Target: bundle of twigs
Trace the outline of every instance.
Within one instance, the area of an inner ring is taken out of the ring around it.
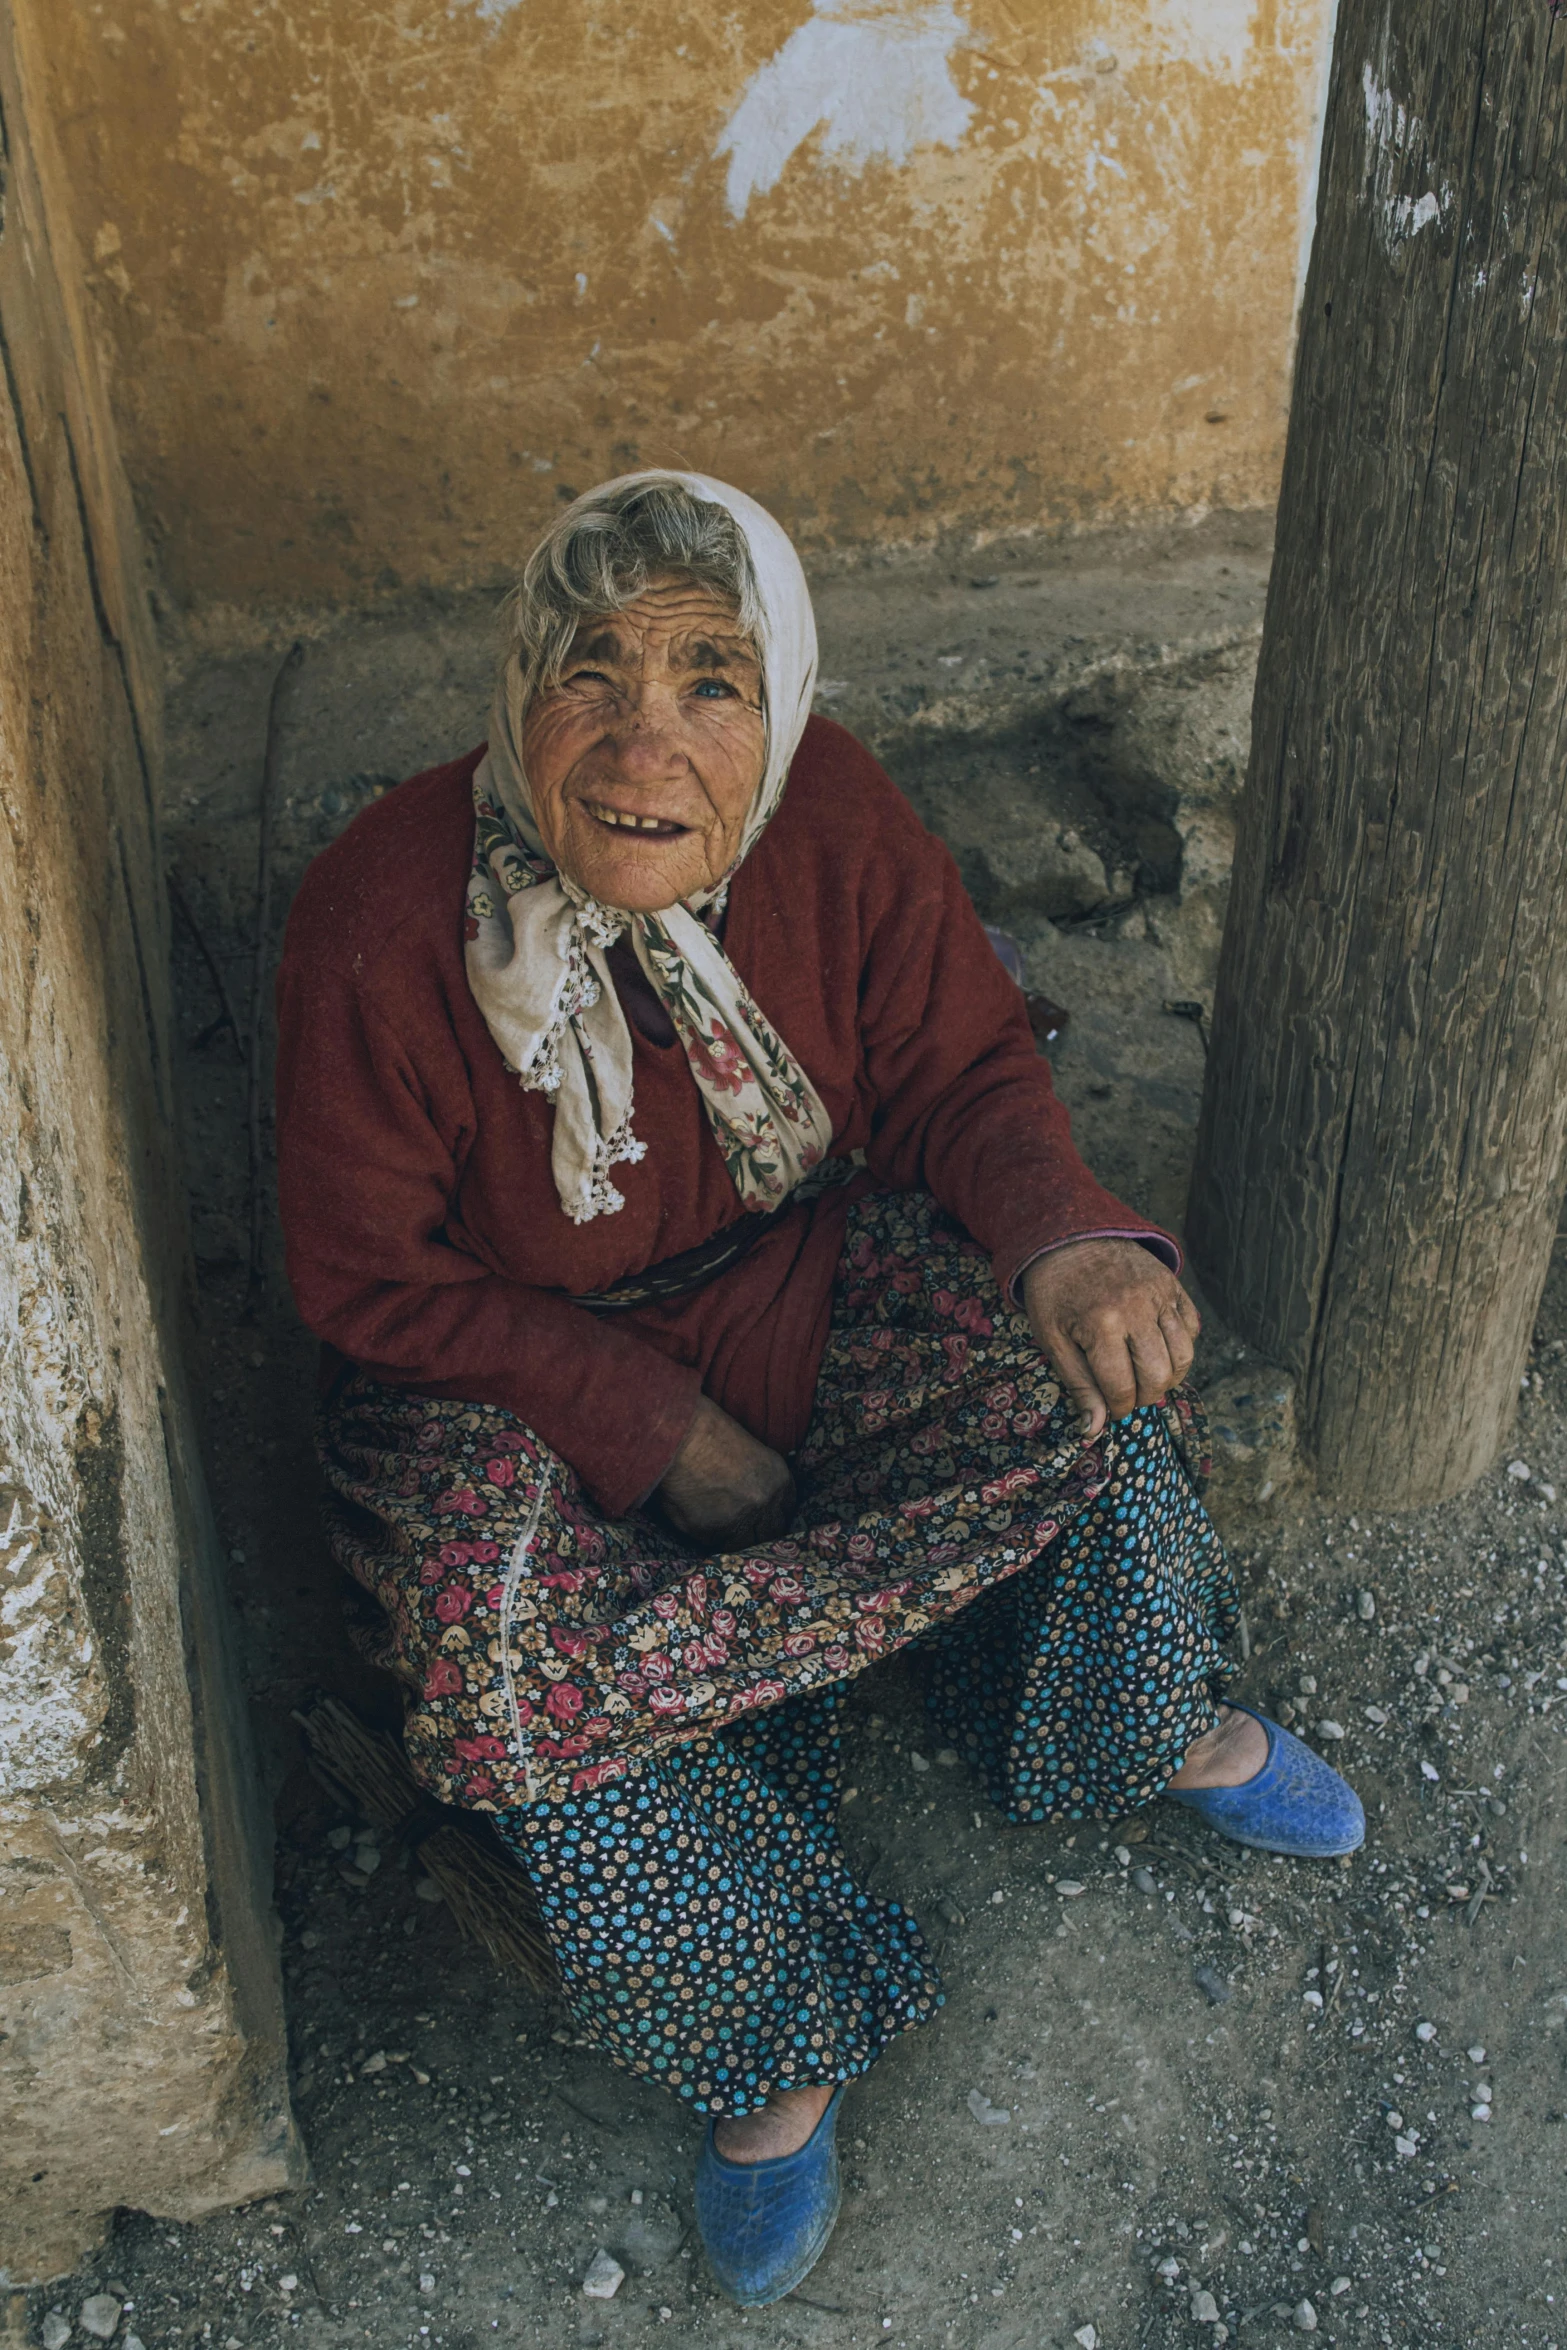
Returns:
[[[442,1895],[461,1931],[480,1945],[500,1968],[518,1973],[538,1990],[558,1989],[558,1975],[530,1882],[485,1819],[437,1804],[416,1783],[398,1740],[367,1725],[339,1698],[323,1694],[293,1716],[305,1736],[314,1773],[336,1802],[415,1852]]]

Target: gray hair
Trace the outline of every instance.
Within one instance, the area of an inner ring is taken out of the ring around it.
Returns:
[[[745,537],[728,509],[699,498],[676,479],[632,482],[598,502],[567,509],[533,552],[506,606],[507,658],[519,661],[524,709],[538,691],[557,684],[581,622],[625,609],[661,574],[678,574],[706,587],[730,605],[742,630],[760,647],[761,599]]]

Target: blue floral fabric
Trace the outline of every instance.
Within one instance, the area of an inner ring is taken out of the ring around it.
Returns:
[[[796,1698],[734,1731],[679,1749],[597,1793],[506,1811],[496,1825],[532,1878],[577,2028],[631,2071],[660,2082],[704,2112],[746,2113],[778,2088],[841,2082],[867,2070],[892,2037],[925,2021],[941,2003],[939,1981],[915,1923],[897,1902],[875,1899],[854,1883],[838,1835],[840,1687]]]

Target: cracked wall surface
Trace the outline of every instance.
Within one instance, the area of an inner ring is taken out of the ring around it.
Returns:
[[[562,497],[634,464],[696,464],[759,494],[809,552],[1084,526],[1273,499],[1281,459],[1295,305],[1311,211],[1332,0],[863,0],[641,0],[566,10],[531,0],[394,0],[370,10],[330,0],[53,0],[49,81],[132,477],[171,590],[192,602],[321,604],[421,585],[477,586],[505,577]]]
[[[221,1581],[181,1369],[187,1237],[172,1144],[165,895],[153,802],[160,760],[160,691],[138,544],[53,189],[59,161],[30,113],[40,26],[0,5],[0,97],[5,131],[0,306],[7,397],[0,404],[0,1981],[0,2283],[22,2284],[65,2271],[97,2240],[117,2204],[188,2216],[286,2183],[300,2168],[285,2094],[266,1829],[252,1809],[244,1704],[228,1664]]]

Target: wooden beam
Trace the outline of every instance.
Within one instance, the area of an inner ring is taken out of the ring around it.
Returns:
[[[1248,1341],[1299,1374],[1302,1431],[1326,1494],[1396,1508],[1457,1492],[1493,1461],[1510,1428],[1567,1172],[1567,28],[1548,0],[1447,0],[1438,8],[1342,0],[1328,107],[1317,232],[1306,291],[1246,788],[1188,1221],[1194,1256],[1219,1308]]]

